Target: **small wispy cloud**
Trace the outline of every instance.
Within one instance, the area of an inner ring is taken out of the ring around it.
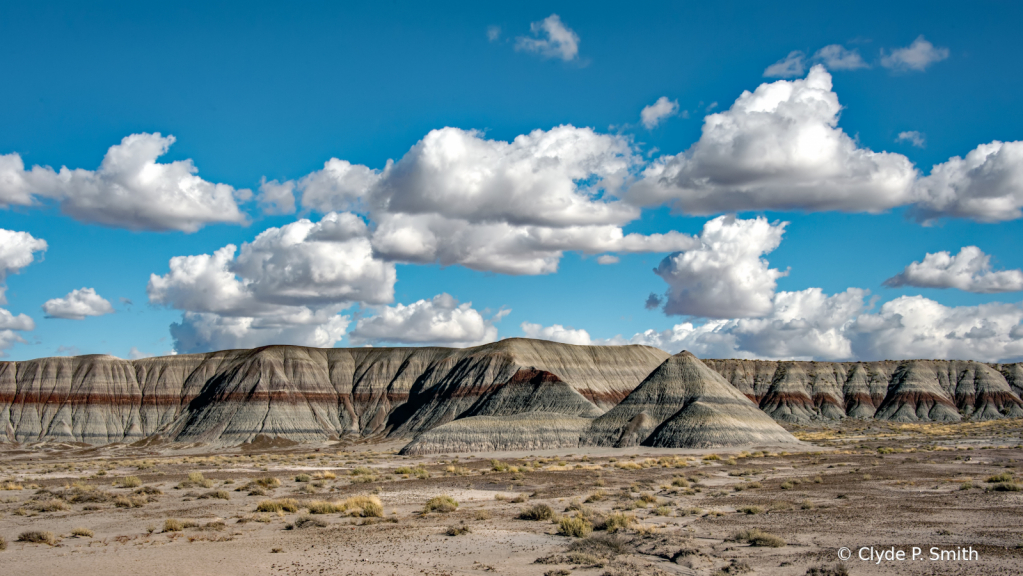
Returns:
[[[651,129],[655,127],[664,119],[678,114],[679,106],[677,100],[669,100],[666,96],[662,96],[654,103],[643,108],[641,112],[641,120],[643,124],[647,129]]]
[[[921,34],[910,46],[893,50],[890,54],[885,54],[882,49],[881,65],[887,68],[902,71],[911,70],[922,71],[932,64],[947,59],[950,54],[949,49],[936,47]]]
[[[553,14],[541,21],[532,23],[530,28],[533,36],[521,36],[516,39],[516,50],[536,53],[546,58],[558,58],[564,61],[571,61],[578,58],[579,36],[572,30],[565,26],[557,14]]]
[[[926,143],[925,135],[918,131],[905,131],[899,133],[896,141],[899,142],[907,141],[912,145],[919,148],[924,148]]]

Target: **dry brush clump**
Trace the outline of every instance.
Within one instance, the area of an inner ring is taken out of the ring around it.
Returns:
[[[544,521],[553,519],[555,514],[553,509],[548,504],[536,504],[528,508],[522,510],[518,516],[518,518],[522,520],[539,521]]]
[[[0,551],[3,551],[7,549],[7,544],[6,539],[2,536],[0,536]]]
[[[273,513],[278,512],[286,512],[293,513],[298,511],[299,507],[297,500],[290,498],[285,498],[281,499],[267,500],[260,501],[257,505],[256,512],[269,512]]]
[[[371,495],[357,495],[348,498],[341,504],[340,511],[356,517],[383,517],[383,508],[382,503],[378,497]],[[456,508],[458,503],[455,503]]]
[[[27,531],[21,533],[18,538],[18,541],[23,542],[31,543],[46,544],[53,547],[57,542],[55,535],[51,532],[47,531]]]
[[[78,527],[73,529],[71,533],[74,536],[80,537],[91,538],[94,536],[94,532],[90,529],[82,527]]]
[[[137,488],[142,486],[142,480],[137,476],[129,476],[121,478],[117,481],[117,485],[122,488]]]
[[[576,516],[577,517],[564,517],[559,520],[558,525],[558,534],[571,537],[580,538],[588,536],[593,530],[593,526],[589,521],[584,518]]]
[[[448,495],[442,495],[431,498],[425,505],[423,512],[425,513],[436,512],[447,513],[454,512],[459,506],[458,502]]]
[[[727,539],[730,541],[741,542],[745,542],[755,547],[784,547],[786,544],[785,540],[777,536],[755,528],[749,528],[734,533]]]

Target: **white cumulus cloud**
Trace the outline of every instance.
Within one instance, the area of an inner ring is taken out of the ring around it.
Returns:
[[[247,190],[236,190],[228,185],[207,182],[196,175],[197,170],[191,159],[157,164],[156,159],[165,154],[175,140],[173,136],[143,133],[130,135],[108,150],[99,168],[94,171],[62,167],[59,171],[39,166],[26,170],[19,154],[0,155],[0,204],[31,204],[35,197],[51,198],[59,202],[62,212],[80,221],[136,230],[175,230],[193,232],[210,223],[245,223],[247,219],[237,206],[236,197],[243,198],[251,193]]]
[[[721,216],[706,222],[699,238],[700,244],[692,249],[666,257],[654,271],[669,285],[663,308],[666,314],[718,318],[761,316],[770,313],[777,279],[787,273],[769,267],[769,263],[761,256],[775,250],[780,244],[786,223],[771,224],[763,217],[745,220],[727,216]]]
[[[761,84],[754,92],[744,92],[727,111],[706,116],[700,140],[684,153],[659,158],[643,171],[642,179],[630,188],[627,197],[637,205],[672,203],[677,210],[690,214],[706,214],[752,210],[778,210],[878,212],[907,203],[918,171],[904,155],[863,149],[837,125],[841,106],[832,88],[832,77],[823,66],[814,66],[804,79]]]
[[[264,178],[261,183],[256,199],[264,213],[269,215],[288,214],[292,214],[296,211],[296,207],[294,194],[295,184],[292,180],[281,183],[276,180],[268,181]]]
[[[921,221],[928,222],[944,217],[967,218],[983,222],[995,222],[1019,219],[1023,213],[1023,141],[1005,142],[995,141],[988,144],[983,144],[971,151],[963,158],[957,156],[933,167],[929,175],[919,180],[914,187],[916,203],[910,210],[911,215]]]
[[[536,53],[546,58],[556,58],[566,61],[570,61],[578,58],[579,36],[572,30],[565,26],[557,14],[553,14],[539,22],[531,23],[532,36],[523,36],[516,39],[516,50]]]
[[[889,54],[882,52],[881,65],[887,68],[898,70],[911,70],[922,71],[932,64],[947,59],[950,53],[948,48],[937,48],[920,34],[910,46],[896,49]]]
[[[473,308],[470,302],[462,303],[445,292],[429,300],[420,300],[407,305],[399,304],[374,308],[375,315],[359,319],[355,327],[349,334],[349,341],[355,345],[370,343],[391,343],[461,347],[473,346],[496,341],[498,332],[494,323],[511,310],[503,310],[489,319]]]
[[[653,129],[664,119],[678,114],[679,106],[677,100],[669,100],[666,96],[662,96],[654,103],[643,108],[641,112],[641,120],[644,126],[648,129]]]
[[[589,254],[605,252],[670,252],[692,246],[691,236],[674,232],[650,235],[624,234],[621,226],[639,217],[639,208],[615,198],[641,161],[626,136],[599,134],[591,129],[560,126],[547,131],[537,130],[517,137],[511,142],[486,139],[480,132],[449,128],[431,131],[397,162],[389,162],[381,172],[334,158],[325,163],[324,169],[301,178],[296,184],[305,207],[317,210],[363,210],[376,225],[371,240],[374,253],[387,260],[420,263],[459,264],[476,270],[514,274],[543,274],[555,272],[564,251],[578,251]]]
[[[885,281],[885,285],[891,287],[910,286],[928,288],[952,288],[975,293],[993,293],[1017,291],[1023,290],[1023,269],[992,271],[989,255],[976,246],[964,246],[956,256],[946,251],[926,254],[922,262],[913,262],[897,275]]]
[[[150,302],[183,311],[182,322],[171,326],[177,352],[191,352],[279,343],[330,347],[344,335],[351,318],[337,313],[354,303],[382,304],[392,301],[396,274],[394,265],[375,258],[369,239],[369,229],[359,216],[348,213],[328,213],[316,224],[305,218],[279,228],[269,228],[252,241],[241,246],[228,245],[210,254],[174,257],[169,261],[170,271],[162,276],[152,273],[147,289]]]
[[[47,317],[77,320],[82,320],[91,316],[99,316],[116,312],[110,302],[101,296],[92,288],[84,287],[80,289],[74,289],[64,297],[51,299],[46,302],[41,306]]]
[[[0,304],[6,304],[6,279],[9,273],[18,273],[24,268],[36,260],[36,252],[45,252],[48,246],[45,240],[35,238],[30,234],[25,232],[0,229]],[[23,313],[15,315],[6,309],[0,307],[0,357],[7,357],[6,350],[10,348],[17,343],[25,343],[24,338],[18,332],[34,330],[35,324],[32,318]]]
[[[527,322],[523,322],[520,327],[524,334],[529,338],[538,339],[577,345],[590,345],[594,343],[586,330],[580,329],[575,329],[557,324],[545,327],[541,325]]]

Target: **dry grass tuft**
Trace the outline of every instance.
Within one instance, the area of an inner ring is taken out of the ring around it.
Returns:
[[[286,499],[264,500],[258,503],[256,511],[261,512],[288,512],[290,513],[297,512],[299,508],[297,501],[295,499],[285,498]]]
[[[141,487],[143,483],[138,476],[127,476],[119,480],[117,484],[123,488],[136,488]]]
[[[340,511],[355,517],[383,517],[383,508],[382,503],[378,497],[370,495],[357,495],[348,498],[341,504]]]
[[[783,547],[787,544],[782,538],[755,528],[741,530],[732,534],[728,539],[729,541],[742,542],[748,542],[751,546],[762,547]]]
[[[466,534],[473,532],[470,527],[466,525],[461,525],[459,526],[451,526],[446,529],[445,534],[449,536],[458,536]]]
[[[213,499],[230,500],[230,496],[227,491],[223,490],[217,490],[204,493],[197,498],[202,499]]]
[[[17,540],[21,542],[44,544],[51,546],[55,545],[57,541],[55,536],[52,532],[46,531],[27,531],[20,534]]]
[[[82,527],[72,529],[72,535],[80,537],[92,538],[94,536],[94,532],[90,529]]]
[[[447,513],[454,512],[459,506],[458,502],[448,495],[441,495],[430,499],[426,504],[424,508],[424,513],[436,512]]]
[[[541,521],[551,520],[554,516],[554,511],[548,504],[536,504],[521,511],[517,518],[522,520]]]

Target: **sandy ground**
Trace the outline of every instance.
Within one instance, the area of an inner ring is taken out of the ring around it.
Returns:
[[[442,575],[494,573],[511,575],[746,574],[778,575],[831,574],[909,574],[1018,574],[1023,563],[1023,491],[1011,490],[1023,482],[1020,469],[1022,420],[952,425],[898,425],[850,420],[828,425],[789,428],[807,444],[800,450],[756,446],[740,450],[594,449],[570,451],[404,457],[395,454],[400,444],[340,443],[262,450],[210,452],[200,446],[138,446],[0,445],[0,535],[7,543],[0,557],[1,574],[81,576],[123,574]],[[382,516],[352,517],[352,511],[311,514],[305,506],[314,501],[342,502],[356,495],[376,496],[383,505]],[[559,534],[561,518],[597,528],[587,539]],[[453,512],[423,512],[426,501],[444,494],[459,502]],[[260,501],[295,498],[297,511],[259,512]],[[555,516],[540,520],[519,519],[524,508],[547,504]],[[52,532],[53,544],[18,541],[21,533]],[[600,527],[614,513],[629,525],[610,535]],[[282,485],[264,490],[251,482],[270,476]],[[768,533],[751,544],[741,533],[751,528]],[[853,556],[840,565],[840,548],[847,547]],[[165,525],[169,518],[185,525],[179,531]]]

